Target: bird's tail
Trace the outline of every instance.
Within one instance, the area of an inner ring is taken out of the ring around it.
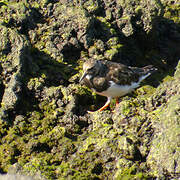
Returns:
[[[157,71],[158,69],[154,67],[152,66],[154,65],[150,65],[146,66],[140,69],[144,71],[142,72],[141,70],[141,75],[139,79],[139,82],[143,81],[145,79],[153,73]]]
[[[144,67],[143,66],[144,74],[146,74],[150,73],[151,74],[157,71],[158,69],[153,66],[153,65],[149,65]]]

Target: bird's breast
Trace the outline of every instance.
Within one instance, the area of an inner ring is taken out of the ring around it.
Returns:
[[[140,84],[135,82],[130,85],[120,85],[113,83],[115,82],[110,81],[110,86],[104,91],[100,92],[96,92],[97,94],[108,97],[112,97],[112,98],[116,97],[120,97],[125,95],[129,93],[139,86],[139,85]]]

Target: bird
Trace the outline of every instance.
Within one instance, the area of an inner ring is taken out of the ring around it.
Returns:
[[[116,100],[116,106],[118,103],[118,98],[124,96],[129,93],[130,93],[138,87],[139,87],[141,82],[157,70],[158,69],[152,66],[154,65],[149,65],[141,68],[128,66],[120,63],[105,60],[87,59],[83,64],[83,73],[81,77],[80,78],[79,82],[85,85],[89,88],[93,90],[96,94],[107,97],[107,100],[103,107],[102,107],[96,111],[101,112],[109,106],[112,99],[115,98]],[[93,111],[89,111],[87,112],[91,112]]]

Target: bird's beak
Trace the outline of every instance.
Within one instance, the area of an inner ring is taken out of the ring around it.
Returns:
[[[86,77],[87,73],[85,72],[84,72],[79,81],[80,82]]]

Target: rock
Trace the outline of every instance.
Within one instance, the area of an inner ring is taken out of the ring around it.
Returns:
[[[19,100],[19,96],[22,90],[21,85],[20,79],[18,78],[18,74],[17,76],[16,74],[12,76],[7,86],[7,88],[6,88],[3,96],[1,106],[2,104],[2,106],[5,110],[12,109],[16,106]]]
[[[26,180],[24,179],[31,180],[47,180],[39,173],[32,174],[27,172],[26,173],[24,172],[23,171],[22,167],[17,163],[16,163],[8,169],[8,173],[6,174],[0,175],[0,180],[1,180],[2,177],[2,180]]]
[[[20,175],[16,174],[8,174],[4,175],[0,175],[0,180],[34,180],[34,178],[27,176]]]
[[[178,63],[179,64],[177,64],[175,73],[175,77],[180,77],[180,59]]]
[[[52,1],[44,1],[14,1],[0,2],[0,33],[0,103],[0,173],[7,173],[7,177],[19,177],[29,176],[35,179],[141,179],[179,179],[179,119],[179,63],[173,76],[174,68],[180,58],[180,43],[178,2],[165,0],[157,1],[116,0],[118,1],[101,0],[74,1],[70,0]],[[133,93],[121,98],[119,105],[115,108],[115,101],[113,101],[109,109],[99,113],[89,114],[87,110],[96,110],[105,103],[105,98],[97,95],[87,88],[79,84],[79,80],[82,70],[82,63],[90,57],[102,60],[107,59],[129,65],[142,67],[151,64],[158,68],[158,72],[143,82],[142,86]],[[17,164],[21,167],[19,171]]]
[[[180,103],[179,95],[176,95],[169,99],[168,106],[162,110],[161,114],[159,118],[159,122],[156,125],[155,137],[153,138],[152,143],[150,150],[150,152],[147,159],[147,163],[150,167],[154,175],[160,177],[158,178],[167,177],[177,179],[180,177],[179,175],[180,169],[180,152],[178,148],[180,140],[179,135],[179,127],[180,129],[179,120],[180,115],[179,111]]]
[[[3,78],[3,83],[5,86],[4,92],[2,96],[1,109],[1,118],[6,120],[8,119],[7,114],[8,114],[16,109],[18,104],[20,101],[22,94],[22,81],[24,77],[25,66],[25,62],[27,58],[27,50],[28,42],[24,36],[19,35],[16,31],[8,29],[2,26],[1,26],[0,30],[2,34],[5,31],[7,31],[6,37],[8,41],[2,37],[2,40],[5,45],[1,48],[1,54],[2,54],[8,50],[8,54],[2,63],[3,72],[2,70]]]
[[[179,123],[180,119],[180,90],[179,77],[177,76],[178,72],[178,67],[176,73],[176,77],[171,81],[167,83],[166,82],[164,88],[163,86],[165,96],[166,98],[162,103],[157,109],[156,111],[157,111],[155,119],[152,119],[153,125],[155,130],[153,139],[152,140],[151,144],[150,151],[147,158],[147,163],[151,169],[152,173],[156,176],[160,178],[167,177],[171,179],[178,179],[180,176],[180,151],[178,147],[179,147],[180,137],[180,127]]]

